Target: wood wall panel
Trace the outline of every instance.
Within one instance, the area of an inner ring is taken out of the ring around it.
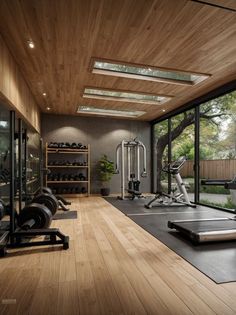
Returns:
[[[26,79],[37,102],[44,112],[49,105],[54,113],[76,115],[78,105],[87,105],[115,109],[139,110],[148,112],[139,120],[151,120],[164,114],[161,109],[165,108],[167,112],[180,106],[236,78],[236,63],[235,59],[236,51],[236,13],[226,10],[186,0],[119,0],[115,1],[107,0],[20,0],[0,0],[0,31]],[[211,74],[210,78],[192,87],[92,74],[89,68],[92,57],[102,58],[126,62]],[[85,86],[89,86],[168,95],[174,95],[174,98],[162,106],[102,100],[86,99],[82,98],[82,92]],[[35,44],[35,49],[29,49],[27,42],[31,38]],[[231,2],[236,1],[220,0],[221,5],[227,5]],[[42,94],[45,90],[47,94],[46,99]]]
[[[15,61],[11,55],[2,37],[0,35],[0,90],[1,98],[8,103],[11,107],[17,111],[19,115],[38,131],[40,131],[40,110],[36,103],[32,94]]]
[[[236,10],[236,1],[234,0],[223,0],[225,1],[219,0],[202,0],[206,3],[207,3],[220,6],[225,8],[225,9],[229,8],[228,9]],[[219,8],[222,9],[224,8]]]

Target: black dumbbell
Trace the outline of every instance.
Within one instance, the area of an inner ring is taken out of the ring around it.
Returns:
[[[85,187],[82,187],[81,189],[81,193],[86,193],[87,192]]]

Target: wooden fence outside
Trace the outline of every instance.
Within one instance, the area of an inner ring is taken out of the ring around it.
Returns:
[[[217,179],[232,179],[235,175],[236,177],[236,159],[226,159],[224,160],[201,160],[200,163],[200,178]],[[190,160],[185,162],[184,166],[181,170],[181,176],[184,177],[190,177],[194,176],[193,166],[195,161],[190,161]]]

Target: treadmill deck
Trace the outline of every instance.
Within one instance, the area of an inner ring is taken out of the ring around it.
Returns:
[[[236,217],[232,218],[226,218],[204,219],[198,220],[168,221],[168,228],[175,229],[191,239],[195,243],[211,242],[218,241],[236,240]]]

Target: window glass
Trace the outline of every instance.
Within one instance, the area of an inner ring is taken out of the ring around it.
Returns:
[[[200,202],[209,205],[213,205],[229,209],[236,209],[236,199],[235,194],[236,190],[231,189],[226,189],[225,182],[233,180],[236,175],[236,93],[235,91],[200,105],[200,176],[201,180],[200,185]]]
[[[153,150],[154,154],[153,160],[154,182],[154,192],[162,190],[167,192],[168,190],[168,176],[166,173],[162,172],[162,168],[168,161],[168,120],[166,120],[156,124],[154,127],[154,142],[153,140],[154,146]]]

